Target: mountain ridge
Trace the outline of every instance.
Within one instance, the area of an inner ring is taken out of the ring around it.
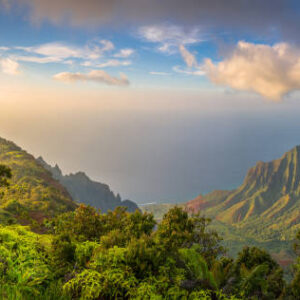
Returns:
[[[93,206],[100,209],[102,212],[106,212],[109,210],[114,210],[118,206],[122,206],[127,207],[128,212],[133,212],[138,208],[137,204],[130,200],[122,200],[120,195],[118,194],[115,195],[113,191],[111,191],[109,185],[92,180],[85,173],[81,171],[64,175],[60,168],[57,164],[53,167],[47,163],[41,156],[36,159],[42,166],[52,173],[53,177],[61,183],[68,191],[74,200],[79,203],[82,203]]]
[[[201,212],[221,222],[232,225],[242,227],[250,227],[258,222],[258,218],[263,218],[266,226],[269,221],[268,229],[280,239],[292,238],[293,234],[300,229],[300,146],[297,146],[284,154],[279,158],[269,162],[258,161],[255,166],[249,169],[241,186],[232,191],[215,191],[203,196],[201,195],[185,204],[187,210],[191,212]],[[285,233],[281,235],[278,224],[280,224],[281,228]]]

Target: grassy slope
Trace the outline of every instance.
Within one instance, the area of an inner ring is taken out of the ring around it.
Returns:
[[[13,143],[0,138],[0,164],[4,164],[8,166],[12,169],[12,176],[11,185],[9,189],[5,190],[2,196],[0,196],[0,221],[5,222],[6,220],[15,218],[22,223],[26,223],[31,220],[35,220],[40,223],[43,218],[52,216],[58,213],[74,209],[76,205],[71,198],[67,191],[57,181],[53,179],[51,174],[38,163],[33,156],[24,151]]]

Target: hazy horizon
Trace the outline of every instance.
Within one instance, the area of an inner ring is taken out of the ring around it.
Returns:
[[[16,143],[36,156],[42,156],[50,164],[58,164],[64,173],[83,171],[93,179],[108,184],[115,193],[120,193],[123,199],[130,199],[139,203],[158,202],[181,202],[189,200],[201,193],[206,193],[216,189],[232,189],[241,184],[247,170],[259,160],[266,161],[273,160],[300,143],[299,131],[300,127],[299,113],[300,107],[295,97],[279,103],[262,102],[258,97],[250,97],[240,94],[207,94],[206,99],[199,99],[192,91],[187,99],[181,99],[182,95],[176,95],[151,103],[148,96],[136,94],[122,100],[112,100],[116,103],[105,108],[98,101],[78,99],[71,104],[61,103],[59,99],[45,101],[39,104],[35,103],[38,114],[25,102],[18,100],[12,103],[6,102],[6,109],[2,111],[2,123],[0,135]],[[123,100],[123,107],[116,105]],[[145,102],[139,108],[138,104],[141,101]]]

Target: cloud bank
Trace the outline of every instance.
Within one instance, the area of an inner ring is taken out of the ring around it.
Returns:
[[[231,55],[222,61],[214,64],[210,59],[206,59],[204,68],[211,81],[217,84],[228,86],[236,90],[253,91],[269,99],[277,101],[290,92],[300,89],[300,50],[285,43],[277,44],[273,46],[259,44],[245,43],[247,42],[239,42]]]
[[[9,0],[0,0],[7,9],[11,5],[11,10],[15,8],[17,4],[28,11],[32,20],[36,22],[47,20],[55,24],[63,25],[68,24],[79,26],[95,26],[109,23],[118,26],[128,23],[141,24],[158,23],[167,20],[187,24],[198,24],[218,28],[236,30],[238,31],[248,29],[257,33],[270,33],[274,28],[279,31],[286,37],[292,37],[300,40],[298,32],[300,25],[300,13],[295,0],[225,0],[163,0],[87,0]]]
[[[53,76],[53,79],[60,81],[67,82],[72,82],[83,81],[87,82],[90,81],[100,83],[104,83],[108,85],[121,86],[127,86],[129,85],[129,81],[125,74],[120,73],[120,78],[114,77],[102,70],[93,70],[86,74],[82,73],[77,73],[65,72],[59,73]]]

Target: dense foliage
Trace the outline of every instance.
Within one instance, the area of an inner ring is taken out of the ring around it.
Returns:
[[[215,299],[226,300],[243,299],[262,300],[285,299],[295,300],[300,298],[300,232],[297,236],[294,247],[298,258],[294,266],[293,280],[289,284],[284,280],[282,269],[267,252],[256,247],[246,247],[240,252],[235,260],[226,256],[226,252],[221,243],[222,239],[217,232],[208,229],[210,220],[199,215],[190,215],[180,207],[173,207],[164,215],[158,224],[151,213],[137,211],[129,214],[125,208],[119,207],[104,214],[89,206],[82,205],[74,211],[67,212],[44,220],[44,227],[47,231],[42,234],[32,232],[29,227],[13,224],[0,225],[0,299],[67,299]],[[6,167],[0,166],[0,183],[3,188],[9,184],[10,170]]]
[[[197,216],[190,216],[180,208],[175,207],[167,213],[159,224],[155,222],[152,215],[138,211],[128,214],[124,208],[118,208],[103,215],[91,207],[82,205],[76,211],[63,214],[47,222],[49,233],[41,235],[30,231],[25,227],[14,225],[0,227],[0,271],[1,296],[6,299],[134,299],[299,299],[299,260],[295,266],[295,277],[289,286],[284,280],[282,270],[267,252],[254,247],[245,247],[235,260],[225,257],[218,234],[207,230],[207,219]]]

